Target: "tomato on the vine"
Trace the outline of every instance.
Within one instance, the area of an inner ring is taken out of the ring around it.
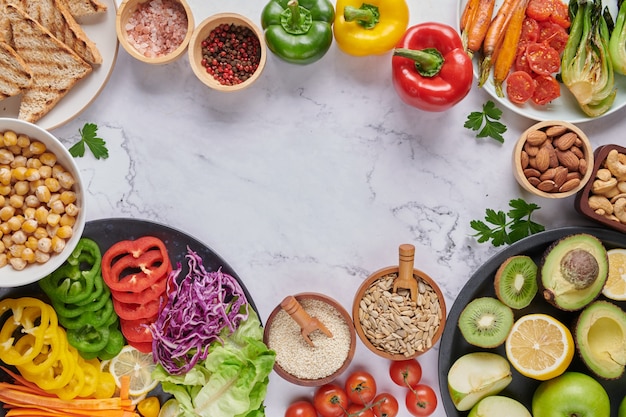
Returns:
[[[360,404],[353,403],[348,407],[347,411],[347,415],[351,417],[375,417],[374,413],[370,407]]]
[[[409,360],[396,361],[392,361],[389,369],[389,373],[392,380],[398,385],[412,388],[420,382],[422,374],[422,369],[420,363],[415,359],[407,359]]]
[[[430,416],[435,410],[437,406],[437,397],[435,392],[430,386],[423,384],[418,384],[408,391],[406,398],[406,405],[408,410],[413,416],[422,417]]]
[[[289,405],[285,413],[285,417],[318,417],[318,414],[315,408],[311,402],[304,400],[299,400]]]
[[[365,371],[355,371],[348,376],[345,385],[345,390],[348,397],[351,402],[358,405],[368,404],[373,400],[376,395],[377,386],[373,376],[369,373]]]
[[[388,393],[381,393],[374,398],[373,403],[372,409],[376,417],[396,417],[398,413],[399,407],[398,401],[396,399],[392,394]]]
[[[348,396],[342,387],[331,383],[320,386],[316,391],[314,395],[313,402],[315,408],[322,417],[338,417],[343,416],[349,404]]]

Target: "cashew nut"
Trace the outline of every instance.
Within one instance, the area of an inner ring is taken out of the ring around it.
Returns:
[[[611,204],[615,204],[616,201],[621,198],[626,198],[626,193],[620,193],[610,198],[610,200]]]
[[[626,180],[626,165],[620,157],[619,153],[616,149],[612,149],[608,154],[606,160],[606,165],[613,175],[619,180]]]
[[[616,178],[613,177],[606,181],[598,179],[595,180],[592,185],[592,192],[595,194],[604,194],[608,192],[617,186],[617,182],[618,182]]]
[[[618,218],[621,223],[626,224],[626,198],[621,198],[617,200],[616,201],[614,205],[614,215]]]
[[[588,199],[588,203],[591,209],[592,209],[597,213],[598,210],[603,210],[602,214],[613,214],[613,206],[609,200],[609,199],[603,196],[599,195],[591,195]]]
[[[618,182],[617,187],[620,192],[626,193],[626,180],[623,180]]]
[[[599,168],[596,174],[596,178],[602,181],[608,181],[614,176],[608,168]]]

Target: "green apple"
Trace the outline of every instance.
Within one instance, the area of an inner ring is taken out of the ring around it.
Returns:
[[[532,413],[534,417],[610,417],[610,400],[606,391],[600,383],[590,376],[578,372],[568,371],[557,377],[541,383],[535,391],[532,400]]]
[[[622,400],[618,409],[618,417],[626,417],[626,395]]]
[[[528,409],[518,401],[508,397],[497,395],[492,395],[482,399],[473,407],[467,417],[532,417]]]
[[[499,354],[488,352],[472,352],[462,356],[455,361],[448,372],[448,386],[451,399],[458,411],[468,411],[479,401],[487,396],[497,394],[510,384],[512,377],[511,369],[508,360]]]

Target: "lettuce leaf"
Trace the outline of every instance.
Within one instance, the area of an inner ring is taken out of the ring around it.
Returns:
[[[269,376],[275,362],[275,354],[262,342],[263,330],[259,319],[255,312],[250,309],[250,315],[231,336],[222,336],[223,344],[215,342],[211,345],[209,354],[205,360],[198,363],[187,373],[180,375],[169,375],[162,366],[158,364],[152,376],[161,382],[162,390],[171,394],[178,400],[182,417],[265,417],[263,402],[266,395]]]

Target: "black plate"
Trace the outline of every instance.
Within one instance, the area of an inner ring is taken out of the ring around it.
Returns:
[[[493,281],[497,268],[510,256],[523,254],[532,257],[538,263],[546,247],[556,240],[569,235],[579,233],[587,233],[595,236],[601,240],[607,249],[618,247],[626,247],[626,235],[615,231],[590,227],[569,227],[544,232],[531,236],[513,244],[491,258],[475,272],[460,292],[450,311],[440,344],[439,359],[439,385],[447,417],[457,417],[466,416],[468,412],[458,412],[451,400],[447,385],[447,373],[453,363],[464,354],[479,350],[496,352],[506,357],[504,346],[491,350],[477,348],[468,344],[460,333],[457,324],[461,311],[472,299],[482,296],[495,296]],[[522,403],[531,411],[531,398],[540,382],[521,375],[512,368],[513,378],[511,384],[500,394],[516,399]],[[551,306],[538,295],[527,308],[515,312],[515,319],[525,314],[540,312],[550,314],[570,327],[579,314],[563,312]],[[616,417],[619,403],[625,394],[626,375],[617,380],[607,381],[596,378],[606,389],[611,399],[611,416]],[[592,374],[576,354],[568,370]],[[626,302],[613,302],[626,310]]]
[[[82,236],[90,238],[98,243],[102,254],[115,243],[122,240],[134,240],[140,237],[150,235],[161,239],[166,246],[174,269],[180,262],[182,269],[180,277],[184,277],[187,272],[187,261],[185,257],[188,247],[197,253],[202,258],[204,267],[208,271],[216,271],[221,268],[222,272],[233,276],[240,284],[252,308],[258,311],[245,285],[230,266],[215,252],[198,240],[178,230],[154,222],[131,219],[103,219],[87,222]],[[25,286],[13,288],[0,288],[0,299],[10,297],[15,298],[23,296],[32,296],[47,299],[36,282]],[[4,372],[0,371],[0,381],[12,381]],[[5,416],[5,410],[0,407],[0,416]],[[158,396],[162,396],[162,392],[157,392]]]

